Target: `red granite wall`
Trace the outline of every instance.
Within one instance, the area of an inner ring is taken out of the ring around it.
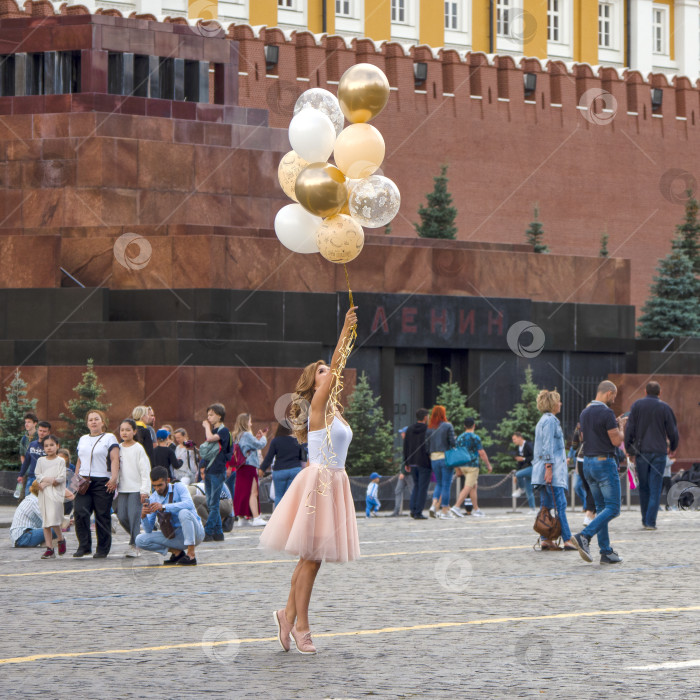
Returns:
[[[238,413],[252,412],[255,429],[269,426],[273,435],[277,424],[274,412],[275,401],[280,397],[293,391],[300,373],[299,369],[272,367],[257,368],[181,366],[176,368],[161,366],[101,366],[96,368],[100,381],[106,390],[102,400],[112,404],[108,412],[109,429],[116,432],[120,420],[131,415],[132,407],[142,404],[153,406],[158,427],[163,424],[186,428],[192,439],[199,443],[205,438],[201,423],[206,418],[206,406],[214,402],[223,402],[227,411],[226,424],[232,426]],[[28,396],[38,398],[37,415],[52,423],[52,427],[60,432],[65,425],[59,418],[60,413],[66,411],[66,401],[74,397],[73,389],[79,382],[85,368],[73,366],[48,367],[42,366],[22,366],[22,377],[27,383]],[[356,371],[348,369],[345,374],[345,400],[352,392],[356,379]],[[15,367],[0,367],[3,386],[14,371]]]
[[[657,375],[653,376],[636,374],[612,374],[608,378],[618,386],[618,394],[614,408],[616,415],[628,410],[635,401],[645,396],[646,383],[652,380],[658,381],[662,389],[661,398],[671,406],[677,419],[680,439],[677,455],[678,464],[676,468],[687,468],[694,462],[700,462],[700,404],[700,375]]]

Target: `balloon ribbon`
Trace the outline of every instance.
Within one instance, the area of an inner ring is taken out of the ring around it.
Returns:
[[[331,485],[330,465],[337,456],[333,448],[331,433],[331,428],[337,410],[340,405],[340,398],[344,387],[342,375],[349,357],[353,349],[354,343],[357,337],[356,323],[341,346],[339,352],[339,360],[336,367],[332,372],[333,376],[330,393],[325,414],[325,435],[321,448],[321,452],[324,462],[319,470],[317,485],[315,489],[316,496],[324,496],[329,494]],[[346,265],[343,264],[349,297],[350,307],[355,306]],[[316,505],[309,503],[313,492],[307,495],[307,514],[313,514],[316,510]]]

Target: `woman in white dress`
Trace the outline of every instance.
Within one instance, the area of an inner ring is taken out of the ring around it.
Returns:
[[[38,497],[46,546],[46,550],[40,558],[45,559],[56,559],[53,543],[53,531],[57,532],[58,548],[58,554],[63,555],[66,551],[66,544],[61,527],[64,516],[64,500],[66,480],[66,465],[64,459],[57,455],[60,444],[55,435],[48,435],[43,442],[44,456],[38,459],[35,471],[36,479],[40,491]]]
[[[297,436],[300,443],[308,441],[309,465],[297,475],[269,520],[260,538],[261,545],[266,548],[299,555],[299,561],[293,573],[286,607],[273,613],[278,630],[278,639],[285,652],[290,650],[292,637],[298,652],[305,654],[316,654],[316,649],[311,638],[308,616],[309,603],[315,579],[322,562],[346,562],[359,558],[360,552],[355,510],[348,477],[345,471],[345,461],[352,436],[352,430],[329,400],[335,379],[334,371],[339,367],[341,353],[357,320],[355,306],[348,311],[330,367],[320,360],[304,368],[296,387],[296,399],[292,411],[295,421],[300,420]],[[309,406],[308,424],[301,405],[302,401]],[[331,446],[327,441],[327,423],[330,427]]]

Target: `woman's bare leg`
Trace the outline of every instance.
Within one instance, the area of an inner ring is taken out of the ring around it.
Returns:
[[[315,579],[322,562],[308,560],[304,560],[297,577],[295,585],[296,623],[296,628],[299,633],[303,634],[309,631],[308,610],[312,591]]]
[[[51,527],[45,528],[44,526],[43,530],[45,541],[45,545],[47,549],[53,549],[53,532]]]
[[[258,504],[258,483],[254,480],[252,484],[250,497],[249,502],[250,509],[253,515],[253,518],[257,518],[260,514]]]
[[[289,624],[293,625],[296,619],[296,602],[295,595],[297,578],[303,564],[304,560],[300,558],[300,559],[296,566],[292,575],[289,595],[285,610],[285,615]]]

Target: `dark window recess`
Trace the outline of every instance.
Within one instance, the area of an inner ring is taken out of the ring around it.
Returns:
[[[124,54],[120,53],[110,52],[108,55],[108,93],[111,94],[119,95],[123,94],[123,82]]]
[[[184,101],[207,103],[209,102],[209,63],[204,61],[185,60],[185,66]]]
[[[149,86],[151,82],[149,70],[149,56],[136,54],[134,55],[133,72],[133,95],[141,97],[149,97]],[[156,77],[156,86],[157,84],[157,74]]]
[[[62,86],[62,93],[81,93],[81,51],[59,52],[60,60],[58,71],[60,71],[60,82]]]
[[[44,94],[44,53],[32,53],[27,55],[25,79],[25,95],[40,95]]]
[[[15,96],[15,59],[14,55],[4,55],[0,57],[0,96]]]
[[[160,94],[151,94],[150,97],[158,97],[165,99],[173,100],[175,89],[175,74],[174,59],[170,58],[159,58],[159,78]]]

